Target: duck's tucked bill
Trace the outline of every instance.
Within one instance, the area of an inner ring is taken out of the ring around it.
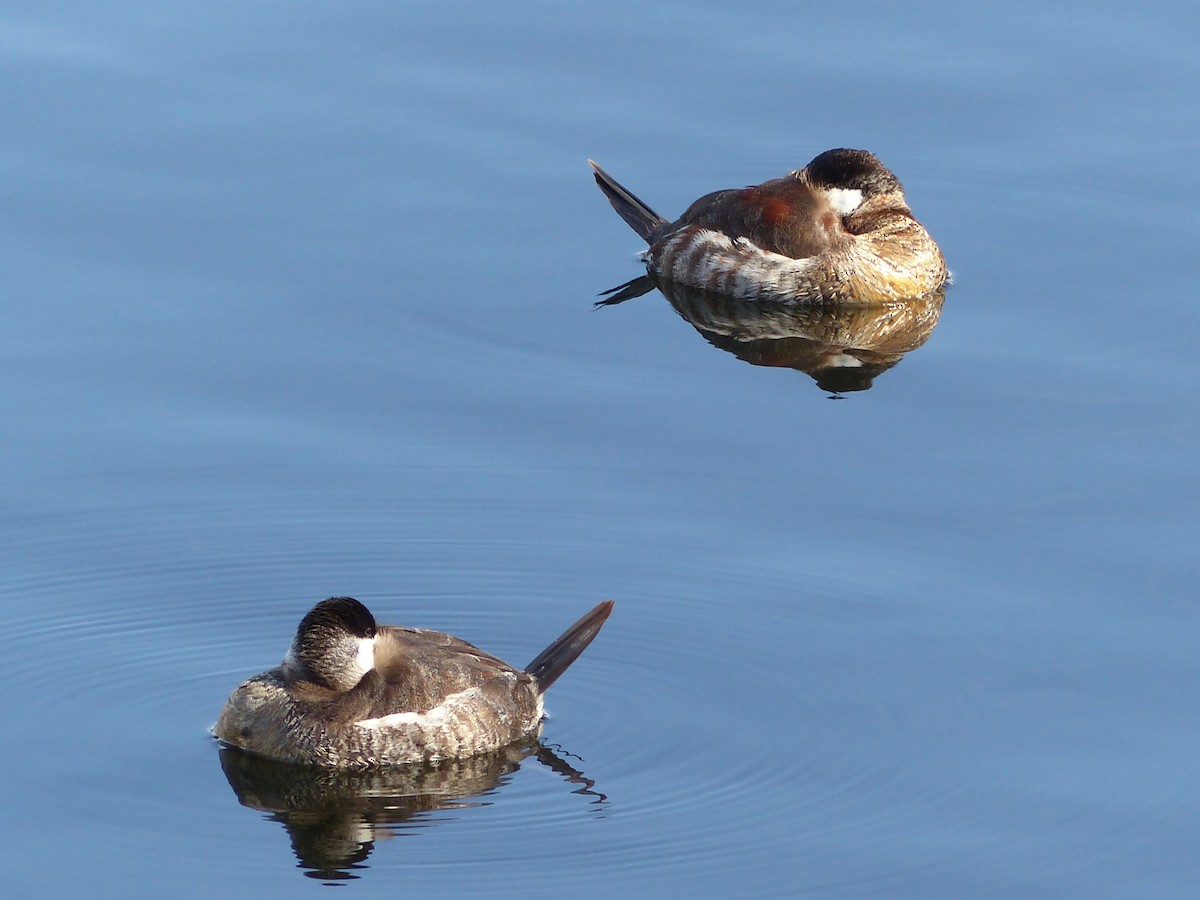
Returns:
[[[650,245],[641,255],[652,275],[737,298],[809,303],[878,303],[924,296],[946,284],[947,272],[940,249],[909,209],[900,180],[872,154],[864,150],[836,149],[823,152],[803,168],[757,186],[713,192],[699,198],[674,222],[664,219],[590,160],[597,183],[619,215]]]
[[[585,615],[520,670],[456,637],[435,631],[378,625],[366,607],[354,598],[340,597],[320,602],[304,617],[281,665],[246,681],[231,694],[214,728],[214,735],[228,745],[272,759],[341,768],[375,766],[464,757],[498,749],[537,735],[543,713],[542,695],[591,643],[612,611],[612,601],[604,601]]]

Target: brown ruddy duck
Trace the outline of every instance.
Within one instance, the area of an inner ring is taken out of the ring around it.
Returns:
[[[618,214],[651,246],[641,255],[652,275],[741,299],[766,299],[788,302],[882,302],[923,296],[946,283],[947,272],[942,252],[908,207],[900,180],[876,157],[865,150],[835,149],[820,154],[805,167],[756,186],[712,192],[697,200],[675,222],[665,220],[591,161],[595,179]]]
[[[351,597],[337,597],[318,603],[302,620],[282,665],[245,681],[231,694],[213,730],[216,737],[228,745],[276,760],[341,768],[356,768],[471,756],[504,747],[537,734],[543,714],[542,694],[590,644],[612,611],[612,600],[600,603],[520,670],[458,638],[435,631],[378,625],[366,606]]]

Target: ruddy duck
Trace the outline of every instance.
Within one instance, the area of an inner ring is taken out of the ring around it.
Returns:
[[[788,302],[881,302],[919,297],[942,286],[948,279],[944,259],[934,240],[912,215],[899,180],[876,156],[864,150],[836,149],[821,153],[803,168],[756,186],[713,192],[697,200],[675,222],[666,221],[589,159],[598,184],[618,214],[651,246],[641,255],[651,274],[740,299],[766,299]]]
[[[498,749],[537,734],[543,714],[542,695],[593,640],[612,611],[612,600],[600,603],[520,670],[456,637],[435,631],[378,625],[366,606],[351,597],[337,597],[320,602],[303,618],[282,664],[243,683],[231,694],[213,730],[217,738],[231,746],[277,760],[339,768],[355,768],[463,757]]]

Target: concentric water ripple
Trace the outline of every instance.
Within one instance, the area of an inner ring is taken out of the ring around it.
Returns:
[[[276,524],[243,524],[249,510],[195,503],[181,520],[169,504],[56,519],[51,532],[25,521],[4,536],[27,563],[0,590],[23,601],[6,629],[22,656],[10,679],[17,698],[52,682],[56,717],[43,728],[47,742],[69,748],[79,727],[98,737],[125,776],[88,779],[99,760],[79,760],[67,781],[85,808],[105,808],[108,827],[136,836],[175,818],[172,852],[199,865],[212,850],[234,854],[258,829],[282,827],[240,811],[235,827],[197,841],[177,809],[179,777],[205,811],[195,825],[236,803],[206,729],[233,685],[279,660],[300,614],[326,593],[355,592],[385,620],[452,631],[520,665],[600,597],[613,596],[617,610],[596,643],[550,693],[543,741],[560,763],[555,768],[529,756],[489,787],[395,822],[380,820],[362,835],[380,843],[360,866],[406,866],[425,831],[523,835],[491,852],[456,859],[456,841],[419,851],[468,873],[537,867],[539,842],[577,831],[596,847],[579,866],[599,872],[617,864],[648,884],[667,883],[679,866],[762,865],[787,852],[804,871],[798,889],[850,888],[843,875],[864,846],[904,846],[907,834],[951,833],[941,865],[982,868],[996,837],[986,783],[1011,781],[1014,764],[987,749],[995,717],[1027,716],[1049,728],[1026,698],[1002,691],[1015,657],[1048,684],[1072,685],[1072,659],[1057,653],[1054,635],[1024,648],[986,607],[1005,594],[1001,586],[951,601],[937,594],[941,581],[963,582],[953,563],[900,551],[862,566],[860,547],[828,543],[801,554],[759,539],[706,540],[677,527],[671,554],[662,554],[662,541],[633,554],[623,536],[633,518],[613,507],[594,541],[575,540],[577,523],[546,508],[512,509],[514,518],[539,520],[538,558],[560,560],[564,578],[529,579],[527,542],[471,533],[449,537],[462,509],[426,502],[365,540],[361,528],[317,512],[324,494],[313,490],[279,512]],[[1053,837],[1081,829],[1086,807],[1063,804],[1027,828],[1023,853],[1068,868],[1088,858]],[[1183,814],[1177,804],[1150,805],[1131,793],[1128,827],[1107,826],[1086,853],[1119,853],[1136,834]],[[394,506],[388,500],[361,495],[353,516],[381,523]],[[69,567],[38,564],[64,542],[87,547]],[[1075,780],[1052,767],[1041,774],[1042,790]],[[661,534],[662,526],[642,511],[642,528]]]

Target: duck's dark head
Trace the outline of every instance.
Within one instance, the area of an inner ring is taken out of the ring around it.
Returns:
[[[325,600],[313,607],[303,618],[283,664],[284,674],[290,680],[310,681],[338,691],[351,690],[374,665],[374,652],[376,625],[374,617],[362,603],[351,597],[337,597]]]
[[[832,205],[843,215],[847,215],[869,200],[884,194],[904,191],[901,182],[875,155],[867,151],[843,148],[825,151],[816,157],[798,173],[811,185],[826,192]]]

